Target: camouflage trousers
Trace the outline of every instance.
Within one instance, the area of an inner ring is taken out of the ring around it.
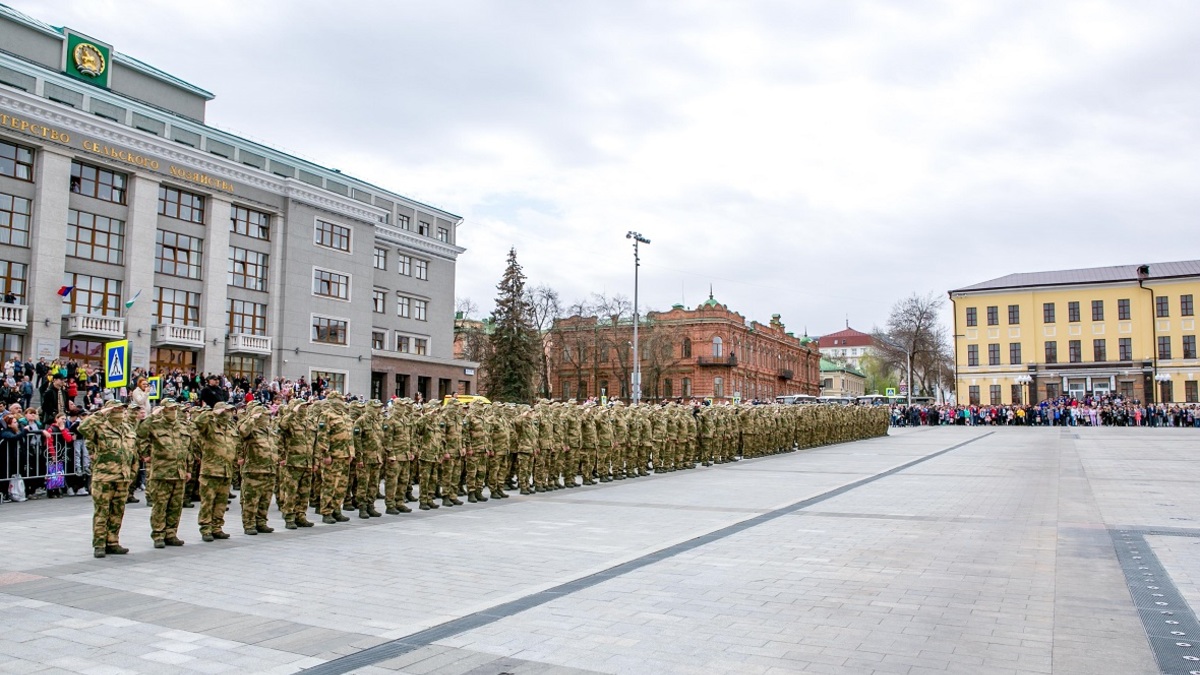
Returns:
[[[286,466],[281,468],[279,482],[279,499],[280,509],[286,521],[290,521],[304,516],[308,507],[311,489],[312,471],[307,467]]]
[[[274,489],[275,481],[275,474],[256,474],[244,473],[242,479],[241,505],[242,513],[242,523],[244,529],[254,529],[258,526],[267,524],[267,515]]]
[[[563,481],[563,485],[571,485],[575,484],[575,473],[571,465],[572,451],[565,447],[553,454],[555,463],[552,467],[551,471],[553,476],[561,476]]]
[[[583,484],[588,485],[593,484],[593,477],[596,461],[596,448],[584,448],[580,450],[573,452],[574,459],[572,469],[581,475],[583,480]]]
[[[441,482],[442,498],[457,498],[459,488],[462,484],[463,458],[453,456],[448,459],[444,460],[441,466]]]
[[[336,512],[340,512],[346,495],[350,462],[348,458],[334,458],[331,464],[321,466],[320,509],[321,515],[331,515]]]
[[[474,492],[481,489],[486,486],[488,469],[489,458],[485,452],[474,452],[464,458],[465,466],[465,481],[468,492]]]
[[[547,448],[543,448],[534,456],[533,469],[534,485],[540,490],[548,490],[551,483],[552,479],[557,483],[557,473],[552,475],[551,468],[556,463],[556,459],[553,453]]]
[[[383,478],[386,508],[394,508],[404,504],[406,494],[411,484],[411,468],[413,463],[407,460],[388,461],[383,467]]]
[[[516,471],[518,489],[528,490],[531,482],[534,455],[531,453],[518,453]]]
[[[200,504],[198,518],[198,523],[201,534],[206,534],[222,531],[231,482],[230,478],[202,475],[200,479]]]
[[[509,454],[496,454],[488,457],[486,483],[491,493],[494,494],[503,489],[507,480],[509,472]]]
[[[419,500],[421,504],[432,504],[436,488],[437,472],[439,466],[439,462],[422,460],[419,463]]]
[[[380,487],[382,464],[364,464],[358,468],[358,482],[356,494],[356,507],[362,509],[373,506],[377,499]]]
[[[187,482],[182,480],[168,480],[151,478],[148,483],[146,493],[151,506],[151,513],[150,520],[152,541],[176,537],[182,509]]]
[[[90,489],[94,507],[93,520],[93,548],[118,545],[120,531],[123,519],[130,481],[101,481],[93,479]]]

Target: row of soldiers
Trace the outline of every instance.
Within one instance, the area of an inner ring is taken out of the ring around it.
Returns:
[[[313,507],[327,525],[350,520],[342,511],[357,508],[360,519],[383,516],[375,507],[382,496],[386,514],[411,512],[407,502],[417,502],[422,510],[454,506],[508,496],[506,489],[530,494],[681,470],[887,434],[887,414],[871,408],[820,406],[767,406],[603,405],[540,401],[533,405],[474,403],[424,406],[399,398],[386,408],[378,401],[351,403],[333,391],[324,400],[291,400],[274,412],[254,402],[239,412],[222,402],[211,408],[190,408],[168,401],[140,422],[134,409],[111,403],[80,426],[93,454],[93,493],[96,506],[92,541],[96,556],[127,551],[117,541],[126,493],[109,499],[131,480],[140,454],[150,473],[146,493],[151,506],[151,536],[157,548],[184,544],[176,535],[189,481],[198,479],[200,531],[203,541],[225,540],[224,517],[233,481],[241,479],[242,527],[247,536],[271,532],[266,513],[274,495],[288,530],[313,526],[307,511]]]

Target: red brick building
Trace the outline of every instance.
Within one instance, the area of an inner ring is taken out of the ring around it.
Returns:
[[[710,398],[720,401],[740,396],[741,400],[769,400],[781,394],[819,394],[820,356],[815,343],[788,333],[778,315],[773,315],[769,325],[751,321],[711,297],[692,311],[678,305],[665,312],[648,312],[639,326],[639,346],[641,351],[642,399],[650,401],[683,397]],[[583,398],[603,395],[629,400],[632,369],[632,320],[624,318],[573,317],[557,320],[551,330],[549,342],[552,393],[556,399]]]

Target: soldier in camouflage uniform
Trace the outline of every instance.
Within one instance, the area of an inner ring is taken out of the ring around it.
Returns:
[[[455,398],[452,403],[443,407],[440,414],[444,436],[444,449],[440,480],[442,505],[449,507],[461,505],[465,502],[458,499],[462,484],[463,462],[465,455],[463,439],[463,416],[462,407]]]
[[[211,410],[205,410],[198,415],[195,423],[197,439],[194,450],[200,457],[200,506],[198,522],[203,541],[211,543],[215,539],[226,539],[230,536],[223,531],[224,519],[228,501],[231,482],[235,472],[235,463],[238,440],[232,408],[225,402],[217,402]]]
[[[278,422],[282,460],[279,484],[280,509],[284,516],[286,528],[312,527],[313,523],[307,520],[306,516],[313,477],[315,460],[314,455],[316,428],[316,422],[310,414],[311,403],[294,399],[279,411]]]
[[[424,408],[416,418],[413,430],[418,443],[419,481],[419,509],[424,510],[440,508],[434,501],[439,468],[441,464],[448,456],[445,450],[445,422],[438,410],[434,408]]]
[[[485,413],[480,404],[467,404],[464,422],[465,462],[465,476],[469,503],[488,502],[488,497],[484,496],[482,491],[486,484],[489,460],[493,453],[490,450],[490,441]]]
[[[515,418],[514,424],[517,436],[517,466],[516,473],[519,490],[522,495],[532,494],[530,487],[533,457],[538,450],[538,429],[537,420],[532,409],[527,406]]]
[[[564,447],[561,460],[565,488],[575,488],[579,485],[576,480],[582,461],[583,433],[582,429],[583,421],[581,409],[575,403],[575,399],[570,399],[562,411],[564,433]]]
[[[138,465],[138,456],[124,436],[129,433],[125,418],[125,411],[118,402],[109,401],[102,410],[88,417],[80,424],[79,432],[86,442],[90,455],[92,475],[90,493],[93,498],[93,548],[95,557],[103,559],[108,553],[126,554],[129,550],[119,545],[119,533],[123,519],[129,486]]]
[[[533,457],[533,491],[538,492],[547,492],[551,490],[551,465],[554,460],[553,446],[554,442],[552,417],[548,401],[541,399],[532,409],[532,416],[535,421],[538,432],[536,451]]]
[[[145,453],[143,460],[149,472],[149,477],[146,492],[151,508],[151,535],[155,548],[184,545],[177,535],[187,482],[191,477],[192,451],[192,427],[180,413],[180,407],[174,400],[168,400],[138,424],[136,435],[140,446]]]
[[[350,520],[340,511],[346,494],[349,468],[353,459],[354,449],[354,428],[350,410],[340,392],[333,391],[314,409],[318,422],[317,444],[314,453],[321,467],[320,511],[323,524],[333,524]]]
[[[380,474],[383,458],[383,446],[384,434],[381,402],[373,399],[366,406],[364,411],[357,420],[355,433],[356,463],[358,478],[356,501],[360,518],[381,517],[381,513],[374,507],[380,488]]]
[[[267,516],[280,462],[275,421],[265,407],[253,401],[244,411],[237,429],[240,439],[236,460],[242,476],[242,522],[245,534],[272,533],[274,529],[267,525]]]
[[[486,430],[490,440],[487,475],[487,483],[491,497],[504,499],[508,497],[503,488],[508,476],[509,455],[511,428],[509,423],[504,414],[504,407],[498,403],[489,406],[486,418]]]
[[[385,418],[384,475],[385,513],[392,515],[411,512],[411,508],[405,506],[406,495],[411,488],[412,477],[411,468],[415,459],[412,431],[412,420],[413,412],[410,399],[402,399],[393,403]]]

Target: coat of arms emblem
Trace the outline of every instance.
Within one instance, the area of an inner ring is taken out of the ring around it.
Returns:
[[[81,73],[90,77],[98,77],[104,72],[106,65],[104,56],[96,46],[88,43],[80,43],[75,48],[72,55],[76,69]]]

